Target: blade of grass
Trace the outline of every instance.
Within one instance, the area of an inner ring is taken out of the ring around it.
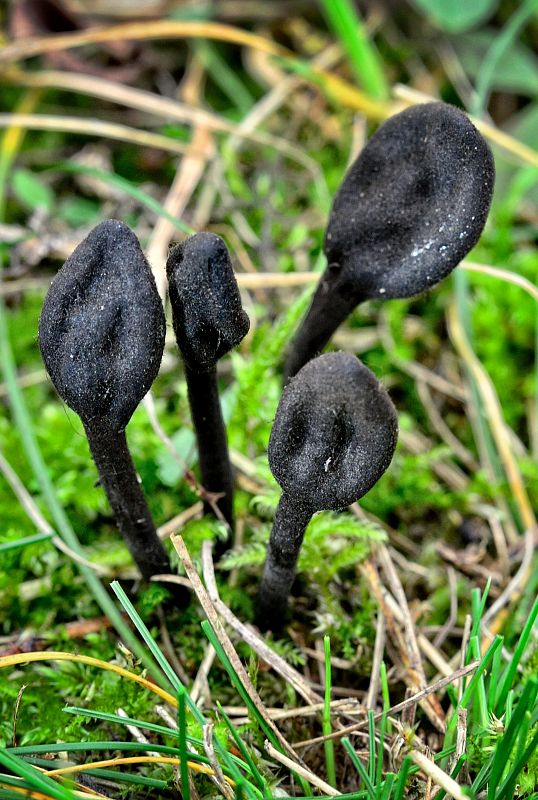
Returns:
[[[514,796],[513,791],[514,784],[522,770],[530,761],[533,755],[538,748],[538,730],[533,736],[528,744],[519,757],[513,764],[511,771],[507,777],[505,782],[501,787],[500,792],[494,800],[504,800]]]
[[[346,52],[352,68],[359,82],[370,96],[380,100],[387,100],[390,94],[388,84],[385,78],[381,60],[374,46],[370,41],[364,25],[356,10],[356,6],[348,0],[321,0],[321,8],[332,30],[340,40]]]
[[[513,684],[520,661],[526,648],[528,647],[534,625],[538,616],[538,596],[535,600],[520,637],[505,675],[499,688],[499,693],[495,705],[495,713],[500,716],[503,710],[509,690],[513,687]]]
[[[229,65],[212,42],[203,39],[195,41],[195,51],[215,83],[228,98],[236,109],[243,115],[247,114],[254,104],[254,98],[238,75]]]
[[[75,796],[72,792],[68,790],[46,776],[40,771],[22,759],[11,753],[4,750],[0,749],[0,763],[8,769],[28,782],[29,785],[38,790],[41,790],[57,800],[73,800]]]
[[[459,353],[476,382],[486,410],[497,449],[502,460],[507,479],[509,484],[523,524],[528,529],[534,529],[536,525],[536,518],[525,487],[518,464],[514,456],[498,398],[490,379],[471,347],[455,305],[449,306],[448,319],[449,334]]]
[[[10,541],[0,544],[0,552],[6,552],[10,550],[22,548],[34,544],[49,540],[55,536],[54,531],[49,533],[40,533],[21,538],[16,540]]]
[[[354,766],[367,789],[368,795],[372,800],[376,800],[376,793],[369,773],[364,766],[357,755],[348,737],[343,737],[341,741]]]
[[[373,786],[376,778],[376,753],[375,730],[375,721],[373,709],[368,709],[368,731],[369,735],[368,739],[369,757],[368,768],[370,780]]]
[[[170,684],[176,693],[181,691],[184,687],[181,681],[169,663],[136,610],[118,581],[112,581],[111,587],[123,608],[131,620],[150,651],[152,655]],[[203,723],[203,717],[197,708],[198,714],[198,722]]]
[[[324,703],[322,727],[323,735],[327,736],[332,733],[331,712],[331,687],[332,683],[331,674],[331,663],[330,658],[331,654],[330,645],[330,636],[324,636],[325,682]],[[336,772],[334,756],[334,743],[332,739],[328,739],[324,743],[325,758],[328,782],[336,789]]]
[[[225,712],[220,703],[217,700],[217,706],[219,713],[223,718],[230,734],[232,737],[237,748],[241,754],[244,760],[248,764],[252,776],[263,793],[268,797],[270,789],[267,783],[263,778],[256,766],[255,762],[245,746],[229,717]]]
[[[190,790],[189,775],[187,757],[187,733],[185,691],[184,686],[180,686],[178,693],[178,732],[179,742],[180,764],[181,788],[181,792],[183,800],[190,800]]]
[[[116,723],[125,726],[129,725],[138,728],[158,733],[163,736],[172,737],[177,740],[177,732],[168,727],[147,721],[129,717],[124,717],[119,715],[86,708],[71,706],[66,706],[61,710],[65,713],[86,717],[111,723]],[[202,746],[201,740],[193,737],[189,737],[190,743],[198,746]]]
[[[502,56],[517,39],[518,35],[523,27],[538,10],[538,0],[526,0],[512,15],[500,30],[499,34],[492,43],[481,63],[476,84],[472,109],[472,113],[481,116],[487,106],[490,89],[496,68]]]
[[[480,680],[483,674],[493,657],[497,649],[501,647],[503,643],[503,637],[497,635],[482,658],[475,671],[471,679],[463,692],[459,705],[465,709],[472,698]],[[447,724],[447,737],[450,738],[454,733],[457,723],[457,715],[455,708]]]
[[[524,717],[527,711],[533,707],[538,691],[538,680],[535,678],[530,678],[525,686],[513,713],[509,724],[505,729],[504,734],[496,746],[491,765],[488,794],[488,800],[492,800],[495,796],[493,792],[499,785],[501,781],[501,777],[506,767]]]

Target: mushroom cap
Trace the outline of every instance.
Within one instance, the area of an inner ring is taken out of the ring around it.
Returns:
[[[447,104],[437,102],[413,106],[391,117],[376,132],[348,171],[334,201],[325,237],[324,248],[329,264],[334,270],[342,269],[345,282],[363,298],[401,298],[416,295],[436,284],[453,270],[478,240],[487,218],[494,186],[494,162],[489,146],[464,113]]]
[[[125,428],[135,409],[149,389],[158,372],[163,352],[166,326],[164,312],[150,267],[135,235],[128,226],[118,220],[107,220],[96,226],[76,248],[55,277],[46,296],[39,322],[39,344],[45,366],[59,395],[86,423],[101,418],[118,431]]]
[[[249,319],[242,307],[240,295],[227,248],[223,240],[214,233],[200,232],[177,245],[170,251],[167,262],[170,301],[172,309],[174,329],[178,345],[186,364],[196,372],[209,371],[218,360],[241,341],[248,332],[250,325]]]
[[[359,499],[375,484],[389,466],[396,446],[398,429],[396,411],[386,391],[371,371],[352,355],[339,352],[319,356],[304,366],[284,389],[277,411],[269,442],[268,453],[271,471],[284,491],[299,502],[315,511],[340,509]]]

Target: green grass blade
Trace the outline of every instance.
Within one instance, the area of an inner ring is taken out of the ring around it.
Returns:
[[[77,716],[81,716],[97,720],[124,725],[125,726],[129,725],[140,729],[158,733],[163,736],[173,737],[177,741],[177,732],[169,727],[130,717],[125,717],[110,713],[79,707],[67,706],[62,709],[63,712]],[[197,746],[202,746],[202,741],[193,737],[189,737],[189,742]]]
[[[233,667],[208,621],[204,620],[201,624],[204,633],[214,648],[218,657],[229,676],[233,685],[238,692],[253,718],[255,719],[259,727],[272,744],[276,748],[280,751],[281,747],[272,730],[267,724],[252,701],[242,682]]]
[[[324,736],[328,736],[332,733],[331,710],[331,690],[332,680],[331,676],[330,645],[330,636],[324,636],[325,679],[324,703],[322,729]],[[325,757],[328,783],[336,789],[336,772],[334,756],[334,743],[332,739],[327,739],[324,743]]]
[[[186,732],[187,728],[186,715],[185,690],[182,685],[178,691],[178,729],[179,749],[180,765],[181,787],[181,792],[183,800],[190,800],[190,794],[189,771],[187,762],[189,755],[187,748],[187,736]]]
[[[0,553],[20,548],[37,543],[50,540],[55,535],[54,532],[49,532],[45,533],[40,533],[18,539],[0,544]]]
[[[349,0],[321,0],[321,7],[331,29],[340,40],[349,60],[351,66],[359,82],[368,94],[377,99],[384,100],[389,97],[389,87],[385,78],[381,60],[374,45],[370,41],[367,32],[354,4]]]
[[[530,678],[525,686],[513,713],[509,724],[506,728],[504,734],[496,746],[491,766],[490,781],[490,789],[488,792],[488,800],[492,800],[495,796],[493,790],[500,785],[501,779],[508,763],[515,742],[526,712],[533,709],[538,691],[538,680],[535,678]]]
[[[518,777],[522,770],[530,761],[535,752],[538,748],[538,731],[535,732],[529,743],[518,758],[514,762],[510,773],[505,782],[502,786],[499,794],[495,800],[508,800],[511,791],[513,797],[513,788]],[[525,738],[521,742],[525,744]],[[528,732],[528,725],[526,730]]]
[[[496,67],[503,55],[517,39],[520,32],[524,26],[538,10],[538,0],[526,0],[501,29],[482,61],[476,84],[474,101],[471,110],[475,115],[482,115],[486,108],[489,94]]]
[[[138,614],[136,610],[118,581],[112,581],[111,587],[126,612],[144,641],[158,665],[175,691],[179,692],[185,688],[181,681],[171,666],[155,641],[147,627]],[[198,710],[199,721],[203,723],[203,718]],[[193,702],[193,707],[197,708]]]
[[[461,707],[467,707],[484,673],[498,648],[502,646],[503,642],[503,637],[497,636],[491,644],[474,673],[462,696],[460,703]],[[457,715],[455,709],[447,724],[447,736],[453,735],[457,722]]]
[[[379,796],[379,800],[389,800],[396,777],[395,773],[388,773],[385,780],[382,785],[382,790]]]
[[[368,720],[369,740],[368,744],[369,748],[369,775],[372,785],[375,783],[376,771],[376,756],[375,733],[375,724],[374,713],[372,709],[368,709]]]
[[[342,737],[342,743],[353,764],[364,784],[371,800],[376,800],[376,792],[369,773],[364,766],[357,755],[348,737]]]
[[[503,713],[504,706],[509,692],[512,687],[517,670],[522,657],[525,650],[528,646],[534,625],[538,616],[538,597],[536,597],[531,610],[519,639],[518,643],[514,651],[513,655],[501,684],[495,706],[495,712],[497,716]]]
[[[27,762],[9,752],[0,749],[0,763],[9,770],[25,780],[35,790],[45,792],[53,798],[60,800],[75,800],[75,795],[70,791],[60,785],[55,781],[45,775]]]
[[[393,798],[393,800],[403,800],[408,776],[412,763],[410,757],[406,756],[403,761],[399,772],[398,779]]]
[[[222,716],[236,746],[250,770],[251,775],[258,785],[261,790],[266,796],[270,793],[270,789],[267,783],[263,778],[249,752],[231,721],[219,702],[217,702],[217,707],[221,716]]]
[[[238,77],[238,73],[230,67],[213,42],[200,39],[193,43],[197,54],[215,83],[242,115],[247,115],[254,103],[254,98],[242,80]]]

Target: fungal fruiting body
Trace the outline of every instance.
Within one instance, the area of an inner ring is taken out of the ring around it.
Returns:
[[[144,578],[171,571],[169,560],[157,533],[128,450],[124,429],[158,373],[164,347],[165,329],[164,313],[151,271],[134,233],[124,224],[116,220],[108,220],[95,227],[73,252],[53,280],[45,300],[39,322],[39,344],[45,366],[59,395],[81,418],[98,472],[122,535]]]
[[[448,275],[476,243],[483,229],[490,207],[494,183],[494,162],[489,146],[464,113],[445,103],[428,103],[409,108],[393,116],[379,128],[348,171],[335,198],[325,234],[324,249],[328,265],[315,294],[311,306],[290,347],[285,368],[285,380],[289,379],[311,358],[321,351],[337,328],[360,302],[370,299],[404,298],[416,295],[432,287]]]
[[[271,534],[258,600],[258,624],[263,628],[278,629],[284,620],[288,596],[295,576],[296,564],[305,530],[313,514],[322,510],[338,510],[346,507],[368,492],[389,466],[397,441],[397,415],[390,398],[375,376],[354,356],[338,352],[319,356],[303,367],[284,389],[277,411],[269,442],[268,454],[271,471],[281,487],[282,492]]]
[[[169,254],[167,265],[169,292],[175,335],[184,362],[190,408],[196,435],[202,484],[209,497],[204,502],[206,512],[213,512],[215,507],[229,525],[233,527],[233,476],[229,456],[226,432],[219,400],[216,365],[218,360],[240,342],[249,330],[249,319],[243,309],[228,250],[220,236],[202,231],[174,247]]]

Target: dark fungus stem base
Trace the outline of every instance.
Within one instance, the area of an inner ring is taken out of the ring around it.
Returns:
[[[296,565],[305,531],[314,512],[310,506],[306,506],[284,492],[281,496],[271,533],[265,565],[257,601],[257,624],[260,629],[276,631],[282,628],[285,621],[289,595],[296,573]]]
[[[233,528],[233,474],[229,457],[226,432],[219,399],[216,366],[204,372],[196,372],[185,364],[185,374],[187,383],[189,403],[197,441],[202,485],[207,492],[223,495],[214,502],[227,524]],[[214,514],[214,508],[208,500],[204,500],[204,512]]]
[[[117,524],[130,552],[144,579],[148,581],[155,574],[170,574],[172,570],[167,554],[159,538],[130,455],[124,431],[117,432],[101,420],[97,422],[84,424],[92,455],[99,473],[100,481],[116,519]],[[186,606],[189,600],[189,591],[175,585],[171,588],[175,601],[183,601]]]
[[[340,325],[344,322],[354,309],[363,299],[351,285],[348,279],[344,277],[343,272],[338,265],[333,264],[328,266],[321,278],[308,311],[292,341],[288,351],[284,372],[284,385],[307,363],[322,351]]]

